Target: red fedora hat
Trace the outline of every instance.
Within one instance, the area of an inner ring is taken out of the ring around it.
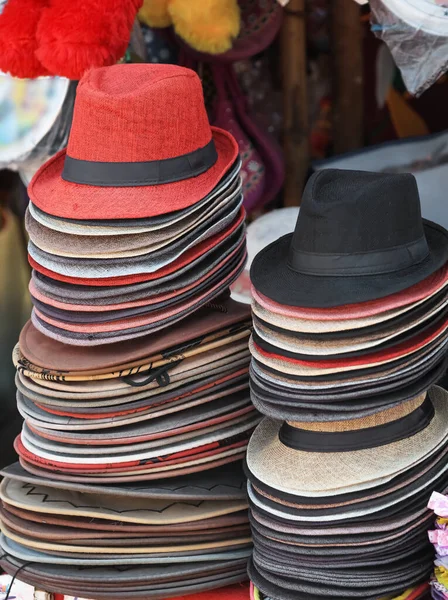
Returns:
[[[58,153],[39,169],[28,187],[31,201],[44,212],[61,218],[87,220],[134,219],[152,217],[189,207],[209,194],[233,164],[238,156],[238,147],[233,137],[225,131],[210,126],[205,109],[201,82],[195,72],[175,65],[136,64],[132,65],[118,65],[90,70],[82,79],[78,86],[71,132],[67,149]]]

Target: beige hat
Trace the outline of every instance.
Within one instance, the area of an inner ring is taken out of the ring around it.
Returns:
[[[417,410],[419,414],[412,413],[405,415],[410,404],[403,403],[405,417],[393,423],[406,437],[400,436],[390,443],[384,443],[384,422],[378,426],[364,431],[357,427],[358,438],[364,438],[366,448],[347,451],[342,448],[337,451],[327,452],[321,436],[328,436],[328,432],[324,433],[319,432],[316,439],[319,450],[307,451],[295,449],[291,443],[287,431],[280,441],[285,425],[280,421],[265,418],[253,434],[248,447],[247,460],[248,468],[255,477],[269,487],[294,495],[308,496],[335,495],[346,492],[367,489],[389,480],[429,457],[448,441],[448,392],[438,387],[433,387],[428,393],[426,400]],[[402,425],[405,419],[411,428],[407,434]],[[414,417],[414,429],[418,433],[412,433],[412,419]],[[433,405],[428,414],[424,414],[429,405]],[[340,431],[329,435],[340,436]],[[289,424],[290,429],[294,429],[294,424]],[[296,430],[301,432],[299,438],[305,430]],[[387,435],[392,435],[388,429]],[[308,430],[307,434],[314,434]]]

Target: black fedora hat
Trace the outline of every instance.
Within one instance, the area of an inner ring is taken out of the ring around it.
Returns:
[[[448,232],[439,225],[422,219],[416,179],[410,174],[395,174],[329,169],[320,171],[311,177],[305,189],[300,212],[294,233],[284,236],[261,251],[256,257],[251,268],[251,280],[257,290],[272,300],[285,305],[303,307],[326,308],[368,301],[385,297],[408,288],[422,281],[439,269],[448,260]]]

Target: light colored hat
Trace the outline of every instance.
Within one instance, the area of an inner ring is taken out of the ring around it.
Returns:
[[[319,339],[305,335],[293,335],[286,329],[281,332],[271,329],[255,316],[254,321],[254,329],[260,338],[277,347],[292,352],[310,355],[318,355],[343,354],[360,350],[373,349],[377,346],[390,342],[400,335],[413,329],[417,333],[416,328],[424,323],[428,324],[430,319],[435,319],[448,304],[448,298],[441,301],[431,310],[414,318],[398,324],[392,324],[386,330],[372,331],[366,335],[362,329],[356,337],[342,337],[334,339],[329,339],[324,335]]]
[[[90,278],[103,277],[106,272],[108,277],[148,273],[154,273],[170,264],[201,242],[207,240],[226,229],[241,216],[242,196],[228,213],[227,210],[221,209],[221,215],[215,215],[208,225],[195,233],[193,232],[181,239],[181,243],[175,244],[159,251],[129,258],[72,258],[60,257],[41,250],[30,241],[28,249],[30,255],[38,264],[59,274],[76,277],[86,277]]]
[[[321,363],[289,359],[279,354],[272,354],[263,350],[251,339],[249,345],[250,350],[253,357],[264,365],[270,368],[281,372],[288,375],[303,376],[310,376],[323,375],[335,373],[343,373],[347,371],[355,371],[382,365],[394,364],[395,360],[418,355],[418,353],[428,347],[433,343],[442,346],[446,341],[448,334],[447,332],[448,324],[443,326],[440,334],[428,339],[417,347],[411,348],[405,347],[400,349],[400,354],[391,352],[390,349],[380,352],[376,356],[373,354],[344,360],[340,359],[330,362],[321,361]]]
[[[248,468],[257,479],[272,488],[294,495],[311,496],[317,495],[340,494],[342,489],[352,491],[370,488],[390,479],[420,463],[435,452],[448,441],[448,392],[438,387],[432,387],[425,401],[414,413],[400,419],[400,436],[385,430],[383,425],[367,428],[360,437],[360,430],[349,433],[364,439],[364,449],[345,451],[343,447],[337,451],[327,452],[323,436],[331,442],[331,437],[340,434],[317,433],[316,442],[320,444],[321,451],[298,450],[292,447],[291,437],[295,435],[288,430],[295,427],[291,423],[286,431],[281,421],[266,419],[257,427],[249,443],[247,458]],[[405,419],[410,426],[406,436],[402,438],[404,431],[402,425]],[[430,413],[423,415],[430,404],[435,409],[432,418]],[[295,429],[300,438],[302,430]],[[418,433],[412,434],[413,425]],[[415,419],[413,424],[408,419]],[[387,437],[392,441],[387,444]]]
[[[281,236],[292,232],[299,212],[299,207],[288,207],[271,211],[257,218],[247,226],[247,238],[248,260],[244,271],[232,287],[232,297],[237,301],[243,303],[250,303],[252,299],[250,278],[249,274],[251,265],[255,257],[261,250]]]

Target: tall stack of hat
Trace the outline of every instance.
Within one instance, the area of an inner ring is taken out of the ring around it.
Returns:
[[[155,484],[132,487],[96,486],[57,481],[50,477],[35,477],[15,464],[1,472],[5,477],[1,485],[2,567],[13,575],[20,569],[20,579],[49,591],[93,599],[126,598],[166,598],[196,591],[206,590],[242,581],[247,577],[247,558],[250,551],[250,533],[247,521],[247,504],[245,496],[245,479],[240,469],[222,469],[195,476],[177,478]]]
[[[396,595],[429,579],[433,553],[426,534],[432,517],[426,507],[431,490],[442,490],[448,483],[448,393],[434,385],[446,368],[448,325],[448,232],[431,222],[422,221],[417,187],[413,176],[327,170],[313,176],[307,185],[294,233],[281,238],[259,253],[252,265],[254,331],[250,346],[253,358],[250,372],[252,401],[266,417],[256,429],[249,443],[247,458],[248,487],[254,550],[248,573],[260,592],[275,600],[335,598],[373,600]]]
[[[31,583],[48,582],[47,589],[94,598],[124,596],[161,598],[224,586],[246,579],[245,564],[251,550],[244,476],[240,467],[250,435],[261,419],[250,401],[248,386],[250,311],[229,299],[228,288],[244,268],[246,253],[238,152],[235,140],[227,133],[208,125],[200,81],[193,71],[169,65],[122,65],[90,71],[79,83],[69,146],[39,169],[28,188],[31,201],[27,217],[30,261],[34,268],[30,288],[34,307],[31,321],[25,325],[13,356],[17,367],[18,409],[26,421],[15,445],[21,462],[6,470],[1,490],[3,567],[11,573],[23,568],[22,577]]]

